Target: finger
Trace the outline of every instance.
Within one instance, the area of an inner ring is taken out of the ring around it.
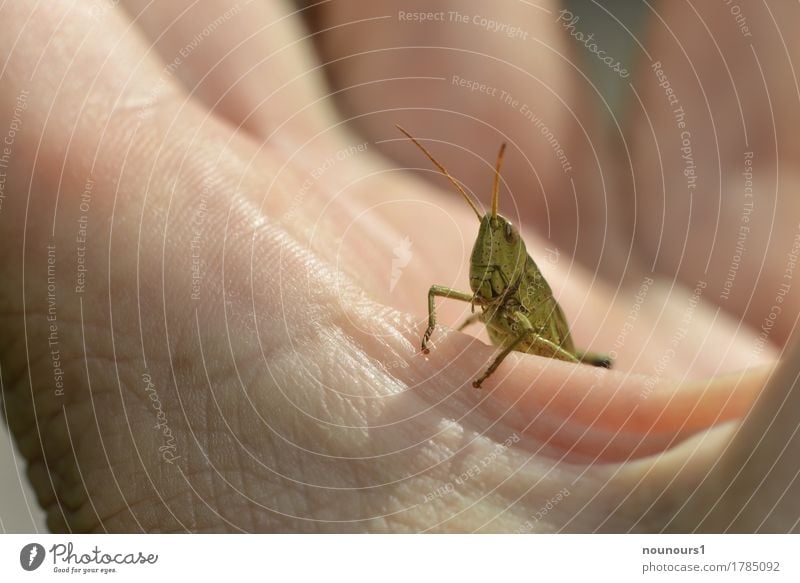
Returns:
[[[291,226],[301,222],[318,225],[308,244],[318,253],[350,270],[375,297],[403,310],[417,310],[418,302],[387,284],[385,274],[377,269],[364,273],[363,264],[393,262],[392,254],[409,235],[420,211],[427,211],[432,221],[444,220],[450,228],[455,226],[452,217],[462,214],[455,204],[437,205],[432,214],[430,201],[414,182],[375,174],[384,170],[370,141],[349,135],[330,121],[335,119],[319,69],[311,61],[312,52],[300,20],[288,3],[246,2],[232,5],[226,1],[159,3],[130,0],[123,4],[165,62],[160,76],[181,83],[185,90],[235,125],[250,132],[259,140],[270,137],[269,148],[280,150],[288,163],[277,171],[283,181],[295,166],[301,168],[292,190],[261,197],[273,217]],[[452,253],[464,254],[458,240],[464,236],[460,228],[454,229],[452,242],[442,242],[432,230],[414,237],[417,248],[437,248],[438,252],[428,262],[414,261],[405,274],[406,283],[415,273],[429,277],[453,271]],[[340,236],[342,214],[334,211],[341,203],[361,218],[348,223],[341,246],[331,246],[326,236]],[[368,225],[379,214],[383,228],[376,230]],[[336,193],[337,199],[331,207],[327,193]]]
[[[170,207],[182,218],[196,208],[198,191],[206,194],[203,211],[210,219],[203,233],[211,241],[224,235],[226,216],[239,225],[250,225],[255,215],[245,202],[225,197],[238,187],[249,190],[242,161],[252,158],[255,150],[186,98],[180,88],[161,76],[162,65],[146,55],[148,45],[117,11],[110,9],[98,18],[94,3],[35,5],[25,2],[7,2],[0,9],[0,19],[20,35],[0,37],[0,59],[4,66],[0,80],[0,126],[8,128],[3,181],[4,204],[0,216],[3,276],[0,311],[5,331],[2,370],[10,425],[31,468],[30,475],[53,530],[105,528],[117,521],[127,529],[154,528],[165,519],[175,528],[186,527],[191,506],[164,509],[163,501],[187,492],[186,480],[161,457],[164,435],[151,429],[162,422],[154,414],[152,397],[142,400],[143,374],[155,375],[170,352],[164,325],[188,320],[184,298],[176,302],[169,289],[191,289],[190,230],[168,219]],[[181,416],[176,394],[163,384],[157,400],[172,415],[170,430],[188,437],[190,422]],[[211,242],[206,248],[208,279],[219,276]],[[167,233],[179,243],[163,249]]]
[[[294,63],[311,60],[313,48],[293,5],[288,2],[269,2],[247,1],[234,3],[224,0],[197,2],[186,0],[164,3],[141,0],[124,0],[122,4],[151,41],[154,49],[165,63],[165,74],[174,77],[193,95],[217,115],[262,138],[271,136],[278,127],[308,138],[316,134],[330,115],[329,103],[320,99],[322,76],[314,69],[298,70]]]
[[[353,125],[379,143],[382,151],[410,167],[428,167],[416,151],[407,149],[393,128],[398,122],[419,138],[428,139],[446,167],[487,206],[496,152],[501,141],[510,143],[503,179],[500,209],[514,221],[533,226],[569,254],[577,255],[593,269],[601,263],[613,271],[624,265],[627,254],[616,245],[626,237],[627,212],[615,206],[611,182],[615,170],[603,155],[607,150],[595,111],[597,91],[580,72],[580,55],[561,22],[565,17],[554,0],[534,4],[498,3],[489,7],[484,3],[414,2],[401,5],[388,2],[320,4],[315,10],[313,24],[319,33],[317,42],[345,115],[353,117]]]
[[[759,532],[788,533],[800,530],[800,439],[800,408],[800,390],[798,386],[800,347],[795,344],[781,365],[771,377],[766,388],[733,437],[722,445],[718,462],[691,488],[681,487],[682,493],[674,492],[672,503],[674,514],[666,527],[673,531],[738,532],[750,533]]]
[[[800,297],[796,286],[790,285],[799,248],[797,182],[798,136],[789,120],[796,118],[797,92],[794,63],[800,51],[797,39],[786,25],[800,17],[800,7],[793,3],[756,4],[696,3],[687,6],[662,1],[652,16],[650,33],[641,50],[642,63],[635,87],[634,114],[630,129],[637,189],[641,197],[637,243],[662,273],[677,274],[684,282],[706,280],[716,302],[757,329],[768,329],[769,341],[783,345],[792,331]]]
[[[786,23],[797,19],[797,5],[692,4],[689,12],[667,1],[659,6],[645,49],[648,53],[642,70],[634,138],[640,192],[647,194],[641,215],[641,241],[665,270],[687,280],[696,277],[706,280],[718,303],[751,324],[759,333],[750,353],[773,342],[783,346],[783,361],[732,440],[727,434],[712,454],[691,454],[666,495],[654,505],[670,531],[788,532],[797,529],[796,454],[796,348],[784,345],[796,328],[797,292],[793,285],[797,248],[796,197],[783,195],[797,189],[791,161],[797,157],[797,135],[785,121],[795,116],[796,89],[791,82],[798,46]]]
[[[586,366],[576,366],[511,354],[501,369],[485,384],[493,399],[519,414],[518,427],[520,431],[548,445],[551,455],[582,462],[623,462],[665,452],[692,436],[744,417],[760,394],[773,369],[769,364],[741,372],[717,372],[717,376],[709,378],[693,378],[689,375],[659,376],[632,373],[624,370],[601,370]]]

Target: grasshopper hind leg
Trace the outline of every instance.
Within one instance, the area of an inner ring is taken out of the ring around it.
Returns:
[[[612,368],[613,360],[610,356],[602,354],[586,351],[576,351],[575,356],[582,363],[587,364],[608,369]]]
[[[481,388],[482,383],[492,374],[493,374],[502,362],[510,353],[516,349],[518,345],[526,339],[536,344],[545,353],[552,353],[552,357],[574,363],[580,360],[576,356],[549,340],[539,335],[525,315],[520,312],[514,312],[513,317],[520,324],[522,331],[511,341],[506,346],[494,360],[485,372],[471,384],[477,389]]]

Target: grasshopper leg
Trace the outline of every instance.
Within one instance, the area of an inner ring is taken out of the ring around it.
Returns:
[[[437,285],[433,285],[429,290],[428,295],[428,307],[429,313],[428,322],[428,326],[423,336],[421,343],[422,352],[427,354],[429,352],[428,343],[436,325],[435,308],[435,297],[440,297],[454,299],[471,303],[474,299],[474,294],[452,289],[447,287]]]
[[[481,320],[484,314],[480,313],[473,313],[468,317],[457,327],[457,331],[462,331],[467,327]]]
[[[494,360],[485,372],[477,379],[472,384],[474,388],[479,389],[481,385],[498,367],[501,363],[529,333],[527,330],[520,334],[506,346]]]
[[[521,342],[528,337],[534,342],[542,346],[546,346],[555,355],[563,360],[570,361],[575,363],[579,362],[578,358],[551,341],[544,338],[538,334],[529,321],[521,312],[515,312],[513,316],[522,328],[521,333],[510,342],[500,353],[494,360],[485,372],[477,379],[473,383],[473,388],[480,388],[482,383],[497,369],[502,362],[517,346]]]
[[[608,368],[608,369],[612,368],[613,360],[610,356],[602,354],[586,351],[576,351],[576,357],[580,362],[598,367]]]

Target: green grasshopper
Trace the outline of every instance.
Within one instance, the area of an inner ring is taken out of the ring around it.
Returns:
[[[415,144],[451,182],[476,214],[481,223],[470,261],[470,285],[472,293],[465,292],[433,284],[428,293],[428,326],[420,344],[424,354],[429,352],[428,343],[436,325],[435,298],[440,297],[470,302],[473,314],[458,327],[459,331],[478,321],[485,323],[491,341],[502,350],[483,374],[472,383],[477,389],[498,367],[512,350],[549,357],[575,363],[580,362],[607,368],[611,368],[611,357],[575,349],[565,315],[537,266],[527,252],[525,244],[514,225],[497,212],[500,181],[500,171],[506,146],[502,143],[497,158],[493,184],[491,213],[482,216],[475,203],[461,186],[423,146],[402,127],[396,127]],[[482,308],[481,313],[475,313],[475,304]]]

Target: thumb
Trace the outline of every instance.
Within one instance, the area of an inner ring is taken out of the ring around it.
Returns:
[[[242,176],[243,161],[253,156],[254,148],[187,98],[148,54],[148,45],[116,9],[101,10],[92,2],[39,4],[13,0],[0,7],[0,20],[19,35],[0,35],[0,127],[9,129],[2,147],[1,267],[0,324],[5,332],[0,350],[5,403],[10,427],[28,464],[31,480],[53,530],[114,528],[115,522],[146,529],[170,514],[178,528],[187,521],[163,510],[137,515],[133,509],[182,492],[180,473],[160,453],[163,434],[152,430],[160,422],[142,379],[149,369],[168,359],[166,327],[187,321],[187,302],[171,286],[184,290],[191,287],[189,237],[184,218],[196,212],[197,192],[206,189],[208,217],[227,216],[243,225],[249,216],[246,202],[228,199],[226,193],[250,188],[253,180]],[[164,410],[171,411],[172,444],[188,434],[176,395],[164,387],[158,397]],[[204,237],[220,237],[226,225],[209,219]],[[213,278],[217,264],[209,259],[208,276]],[[164,249],[167,236],[179,244]],[[170,286],[165,285],[164,273],[170,274]],[[170,225],[170,211],[179,218]]]

